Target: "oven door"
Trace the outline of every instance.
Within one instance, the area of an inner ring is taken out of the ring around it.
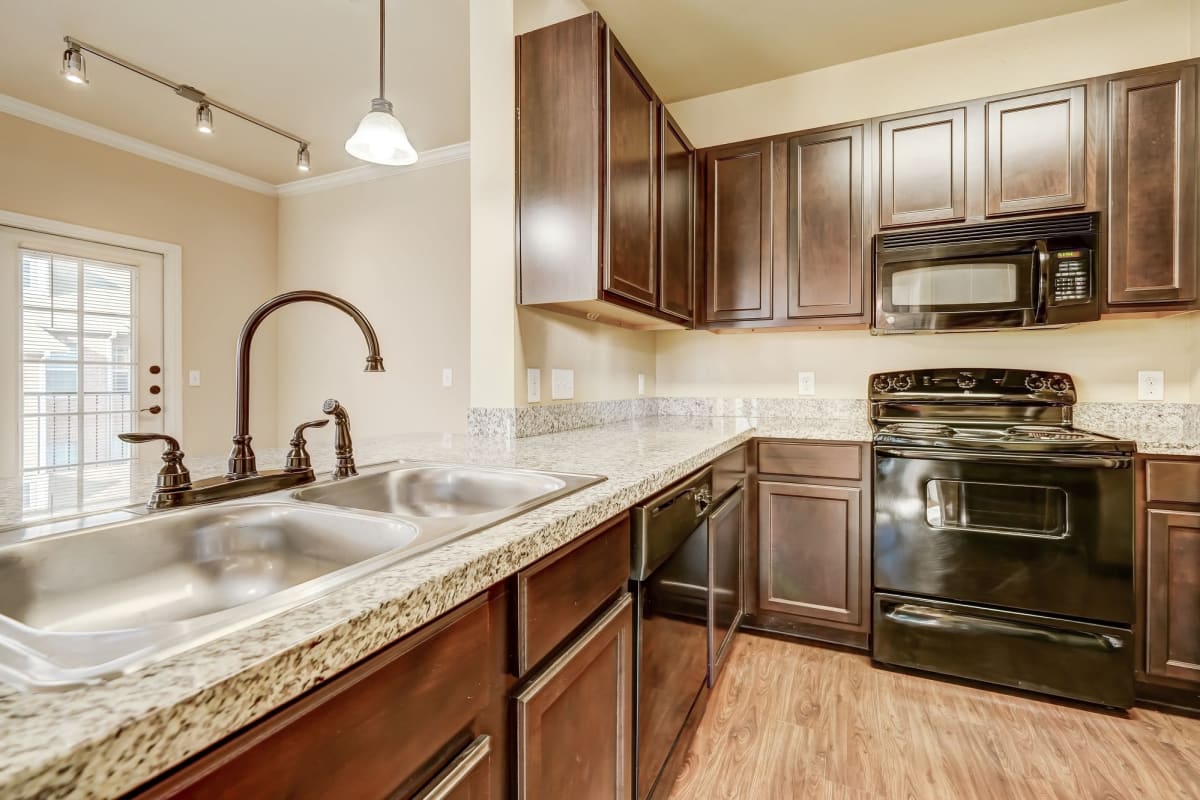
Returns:
[[[1131,457],[987,453],[876,446],[874,583],[881,590],[1107,622],[1133,622],[1133,473]]]
[[[880,256],[877,274],[875,327],[878,331],[969,330],[1025,327],[1039,324],[1045,314],[1038,248],[1032,247],[1019,252],[1003,254],[964,252],[933,258],[930,253],[890,253]]]

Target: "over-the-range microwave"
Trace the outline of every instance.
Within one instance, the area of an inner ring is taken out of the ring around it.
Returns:
[[[1096,255],[1099,213],[1086,213],[927,230],[885,233],[875,236],[875,305],[872,333],[944,332],[1052,327],[1100,319]]]

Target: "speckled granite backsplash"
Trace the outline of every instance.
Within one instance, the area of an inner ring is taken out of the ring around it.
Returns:
[[[1080,428],[1137,441],[1139,450],[1148,453],[1200,453],[1200,404],[1156,403],[1081,402],[1076,405],[1074,412],[1074,424]]]

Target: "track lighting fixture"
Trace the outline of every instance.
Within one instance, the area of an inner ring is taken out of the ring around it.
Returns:
[[[212,108],[215,108],[294,142],[298,147],[296,163],[299,171],[308,172],[310,168],[309,155],[309,141],[214,99],[194,87],[176,82],[91,45],[68,36],[63,38],[67,46],[63,54],[62,74],[65,79],[75,84],[87,84],[86,66],[83,53],[86,52],[169,88],[176,94],[196,104],[195,124],[199,132],[209,134],[213,132]]]
[[[196,128],[200,133],[209,134],[213,132],[212,112],[209,104],[201,102],[197,107],[196,114]]]
[[[67,81],[77,84],[87,84],[86,65],[81,50],[77,47],[69,47],[64,53],[61,73]]]
[[[345,149],[352,156],[371,163],[396,166],[414,164],[418,159],[418,155],[408,138],[404,127],[394,114],[392,103],[385,98],[385,0],[380,0],[380,23],[379,96],[371,101],[371,110],[364,116],[355,132],[346,142]]]

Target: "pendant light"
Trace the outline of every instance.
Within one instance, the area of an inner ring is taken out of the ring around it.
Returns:
[[[382,165],[401,166],[415,163],[419,157],[409,140],[404,127],[394,114],[392,103],[385,98],[385,0],[380,0],[380,41],[379,96],[371,101],[371,110],[365,115],[354,133],[346,142],[345,149],[351,155],[361,160]]]

